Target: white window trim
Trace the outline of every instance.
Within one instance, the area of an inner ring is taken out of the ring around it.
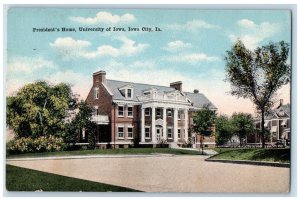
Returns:
[[[162,116],[162,112],[161,108],[156,108],[156,116],[161,117]],[[158,116],[158,112],[159,110],[159,114]]]
[[[85,128],[82,128],[82,139],[85,140],[86,138],[85,132]]]
[[[127,139],[133,139],[133,126],[127,126]],[[128,128],[131,128],[132,130],[132,137],[129,137],[128,134]]]
[[[173,139],[172,134],[173,136],[173,128],[172,127],[168,127],[167,130],[167,135],[168,139]],[[169,129],[171,129],[171,137],[169,137]]]
[[[133,106],[127,106],[127,117],[133,118]],[[130,117],[129,113],[128,108],[132,108],[132,112],[131,110],[132,114]]]
[[[145,108],[145,112],[145,116],[150,116],[151,114],[150,108]],[[146,111],[149,110],[149,114],[148,115]]]
[[[94,94],[93,94],[94,96],[94,100],[98,100],[99,99],[99,91],[99,87],[95,87],[94,90]],[[96,95],[97,95],[98,95],[97,97]],[[98,93],[97,93],[97,92],[98,92]]]
[[[125,136],[124,130],[124,126],[117,126],[117,139],[124,139],[124,134]],[[123,128],[123,137],[119,137],[119,128]]]
[[[151,126],[145,126],[144,130],[145,128],[145,133],[144,131],[145,135],[145,139],[151,139]],[[149,129],[149,137],[146,136],[146,128]]]
[[[133,97],[133,88],[126,88],[125,91],[125,95],[126,99],[132,99]],[[131,91],[131,97],[128,97],[128,89],[132,90]]]
[[[118,112],[117,110],[118,117],[124,117],[124,113],[125,111],[124,112],[124,108],[125,110],[124,105],[118,105]],[[120,115],[119,112],[119,107],[123,107],[123,115]]]
[[[167,111],[167,117],[172,117],[173,116],[172,111],[173,110],[169,109]],[[170,115],[169,116],[169,114],[170,114]]]
[[[98,106],[93,106],[92,111],[92,115],[98,115]]]

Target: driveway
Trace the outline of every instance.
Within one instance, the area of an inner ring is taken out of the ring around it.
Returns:
[[[86,158],[35,160],[13,161],[7,161],[7,164],[48,172],[71,177],[104,183],[126,187],[148,192],[258,192],[289,192],[290,169],[286,168],[261,166],[208,162],[204,161],[205,156],[166,156],[165,155],[152,157],[120,157],[98,158]]]

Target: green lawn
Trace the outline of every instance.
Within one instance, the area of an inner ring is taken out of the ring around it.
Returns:
[[[116,192],[137,192],[137,190],[116,186],[100,183],[68,177],[58,175],[34,170],[27,169],[9,165],[6,165],[6,189],[9,191],[50,191],[71,192],[69,191],[76,192],[109,192],[107,191]]]
[[[119,149],[103,149],[87,150],[69,151],[51,152],[37,153],[17,154],[11,155],[7,155],[7,158],[32,157],[37,157],[56,156],[60,156],[81,155],[86,155],[105,154],[156,154],[160,153],[164,154],[168,154],[183,155],[183,154],[188,155],[198,155],[202,153],[198,151],[187,150],[183,150],[166,148],[130,148],[124,149],[126,148],[121,148]]]
[[[220,153],[212,157],[212,159],[216,159],[237,160],[243,160],[260,161],[275,162],[286,163],[290,163],[290,149],[286,148],[274,149],[268,148],[264,149],[260,148],[252,149],[232,148],[222,148],[224,149],[218,148],[213,149],[218,152]]]

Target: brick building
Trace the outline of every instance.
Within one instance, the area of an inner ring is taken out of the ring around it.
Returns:
[[[205,105],[209,105],[210,109],[216,110],[216,107],[202,94],[196,90],[192,93],[182,91],[182,82],[177,82],[171,83],[169,87],[144,84],[112,80],[106,79],[106,71],[100,71],[93,74],[93,85],[87,97],[86,101],[93,109],[93,114],[92,119],[97,125],[97,145],[101,148],[107,148],[114,147],[118,148],[137,147],[155,147],[164,144],[170,147],[175,146],[181,146],[189,141],[193,143],[193,147],[199,147],[200,143],[200,136],[192,132],[191,129],[193,123],[192,116],[193,112],[200,109]],[[215,138],[213,134],[211,137],[205,137],[203,143],[207,147],[215,147]],[[81,142],[87,142],[86,136],[85,132],[81,132]]]
[[[271,110],[269,114],[265,116],[265,121],[264,126],[266,130],[271,134],[266,137],[266,144],[269,145],[273,145],[277,143],[278,141],[282,141],[286,144],[289,145],[291,138],[290,132],[291,132],[290,110],[290,104],[283,104],[283,100],[281,99],[278,107]],[[255,134],[256,135],[251,135],[247,136],[247,144],[249,145],[253,144],[254,145],[260,145],[261,143],[261,139],[259,135]],[[261,124],[261,119],[262,118],[258,117],[256,123],[255,121],[255,126],[256,128],[261,130],[262,125]]]

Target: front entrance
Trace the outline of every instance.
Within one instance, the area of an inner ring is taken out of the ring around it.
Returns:
[[[157,142],[160,142],[162,138],[162,127],[156,127],[156,138]]]

